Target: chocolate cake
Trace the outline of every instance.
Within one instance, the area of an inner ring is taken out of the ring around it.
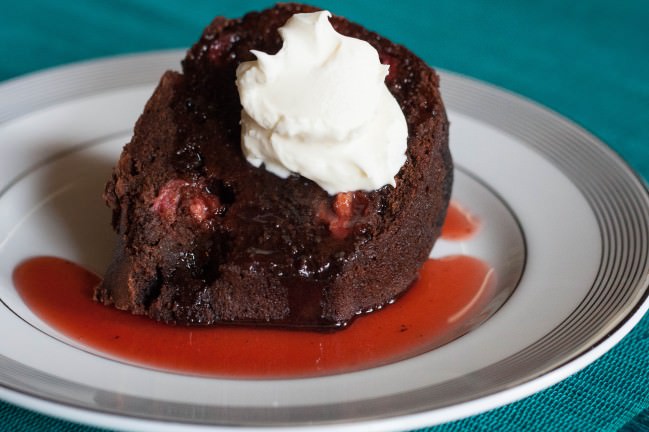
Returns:
[[[331,196],[313,182],[296,174],[284,179],[248,163],[241,152],[240,103],[234,78],[238,63],[255,59],[250,49],[276,53],[283,43],[277,30],[295,13],[317,10],[304,5],[282,4],[238,19],[216,18],[205,30],[200,40],[190,49],[182,63],[182,73],[167,70],[145,108],[103,194],[113,213],[112,224],[119,238],[112,262],[94,295],[97,301],[168,323],[204,325],[218,323],[253,324],[327,328],[344,326],[358,314],[380,308],[394,300],[411,285],[440,232],[451,192],[452,164],[448,146],[448,122],[438,88],[438,75],[409,50],[340,17],[330,18],[338,33],[365,40],[376,49],[382,62],[391,65],[385,82],[404,113],[408,127],[407,160],[396,177],[396,187],[387,185],[375,191],[352,191]]]

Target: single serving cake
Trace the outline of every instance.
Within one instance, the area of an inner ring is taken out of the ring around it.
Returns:
[[[119,237],[113,260],[95,294],[97,301],[168,323],[204,325],[217,323],[267,325],[313,328],[340,328],[356,316],[382,307],[398,298],[413,282],[439,234],[451,192],[452,164],[448,146],[448,122],[439,91],[439,80],[435,72],[409,50],[344,19],[305,5],[282,4],[238,19],[215,18],[182,62],[182,72],[166,71],[143,111],[106,187],[105,198],[113,213],[112,223]]]

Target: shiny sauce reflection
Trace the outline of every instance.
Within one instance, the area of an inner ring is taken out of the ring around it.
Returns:
[[[99,277],[78,265],[56,257],[35,257],[24,262],[14,270],[14,283],[23,300],[33,312],[51,327],[82,345],[109,356],[141,365],[171,371],[211,376],[247,378],[280,378],[324,375],[368,368],[404,359],[430,350],[457,337],[470,329],[474,316],[484,309],[494,294],[493,270],[482,261],[469,256],[457,255],[426,261],[413,287],[395,302],[378,311],[360,316],[347,328],[341,331],[328,333],[267,328],[224,326],[202,327],[170,326],[95,303],[92,299],[92,289],[99,281]],[[466,236],[466,223],[459,231]]]

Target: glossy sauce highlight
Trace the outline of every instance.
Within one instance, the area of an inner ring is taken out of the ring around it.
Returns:
[[[425,261],[416,284],[397,301],[373,313],[360,316],[345,330],[329,333],[269,328],[225,326],[191,327],[167,325],[96,303],[92,300],[92,291],[99,281],[99,277],[78,265],[56,257],[35,257],[24,262],[14,270],[14,284],[27,306],[47,324],[67,337],[108,356],[159,369],[210,376],[246,378],[275,378],[315,376],[368,368],[404,359],[430,350],[459,336],[469,330],[472,319],[493,297],[494,282],[492,268],[474,257],[458,255]]]

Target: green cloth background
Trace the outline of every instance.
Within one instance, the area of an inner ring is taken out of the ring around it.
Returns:
[[[649,2],[645,0],[612,1],[608,0],[578,1],[551,0],[536,2],[510,0],[420,1],[313,1],[312,3],[352,19],[410,48],[433,66],[471,76],[516,92],[547,106],[586,128],[611,146],[645,179],[649,177]],[[270,5],[267,1],[201,0],[189,1],[137,0],[94,1],[0,0],[0,81],[31,72],[67,63],[121,54],[189,46],[199,35],[203,27],[216,15],[235,16]],[[593,365],[545,391],[508,406],[466,419],[428,429],[436,431],[513,431],[536,430],[578,431],[649,430],[649,317],[645,319],[616,347]],[[59,430],[89,431],[94,429],[37,414],[0,401],[0,431]]]

